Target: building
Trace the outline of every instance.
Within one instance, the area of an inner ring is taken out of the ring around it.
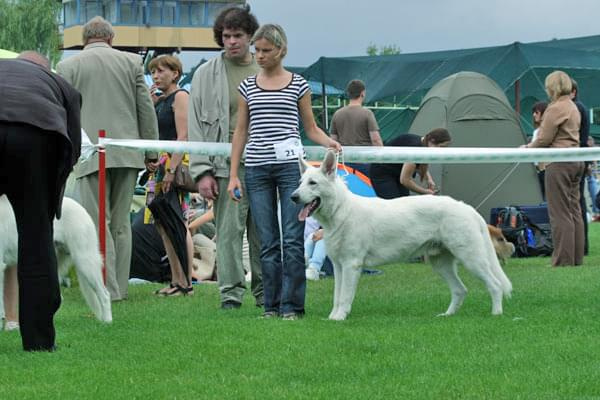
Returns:
[[[62,17],[63,49],[67,50],[82,49],[82,26],[90,19],[98,15],[111,22],[115,31],[114,48],[142,53],[151,49],[158,53],[171,53],[175,51],[190,50],[202,51],[219,49],[213,38],[212,28],[215,18],[224,7],[246,4],[244,0],[57,0],[62,2]]]

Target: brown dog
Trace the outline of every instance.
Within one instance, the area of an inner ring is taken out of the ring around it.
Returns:
[[[501,229],[491,225],[488,225],[488,230],[497,256],[499,260],[503,263],[505,263],[507,259],[511,257],[515,250],[514,245],[510,242],[507,241],[503,234]]]

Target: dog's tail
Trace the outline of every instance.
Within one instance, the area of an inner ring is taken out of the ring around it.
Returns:
[[[84,208],[74,201],[66,198],[63,204],[63,217],[60,221],[64,224],[70,221],[69,227],[63,226],[62,229],[68,252],[76,268],[80,289],[84,298],[98,320],[108,323],[112,322],[112,315],[110,295],[103,282],[102,271],[102,257],[99,250],[99,245],[94,223]]]
[[[482,229],[483,236],[488,239],[486,245],[490,248],[487,252],[491,269],[491,273],[496,279],[499,283],[504,296],[508,298],[511,296],[512,290],[512,285],[502,268],[499,261],[490,238],[487,227],[484,223]]]

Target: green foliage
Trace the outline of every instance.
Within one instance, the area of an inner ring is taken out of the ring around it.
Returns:
[[[401,50],[396,44],[386,45],[379,47],[371,42],[366,50],[367,55],[371,56],[382,55],[396,55],[401,53]]]
[[[249,294],[240,310],[220,311],[217,285],[198,284],[193,298],[158,298],[151,294],[159,285],[131,286],[129,300],[113,304],[114,323],[108,326],[93,320],[77,288],[63,290],[64,301],[56,317],[58,352],[30,354],[21,351],[19,334],[0,331],[0,399],[13,399],[339,399],[591,399],[600,396],[600,346],[595,345],[600,339],[600,224],[590,224],[591,253],[580,268],[551,268],[549,258],[509,259],[505,269],[514,286],[513,298],[504,301],[504,316],[492,316],[490,298],[482,282],[460,267],[460,274],[470,291],[460,312],[451,318],[435,317],[446,309],[450,298],[447,286],[427,265],[416,263],[384,266],[382,276],[362,276],[351,315],[346,322],[326,321],[332,302],[333,278],[307,283],[307,316],[300,321],[262,320]]]
[[[0,0],[0,48],[17,52],[28,50],[35,50],[47,56],[54,66],[60,59],[62,53],[59,48],[61,41],[58,28],[61,3],[55,0],[20,0],[16,1],[6,0]]]

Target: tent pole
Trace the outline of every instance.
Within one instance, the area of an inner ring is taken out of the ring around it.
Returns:
[[[322,90],[323,108],[323,115],[322,120],[323,128],[327,133],[328,129],[328,124],[327,101],[327,97],[325,87],[325,83],[321,82],[322,86]]]
[[[515,110],[518,117],[520,118],[521,113],[520,100],[520,79],[519,79],[515,81]]]

